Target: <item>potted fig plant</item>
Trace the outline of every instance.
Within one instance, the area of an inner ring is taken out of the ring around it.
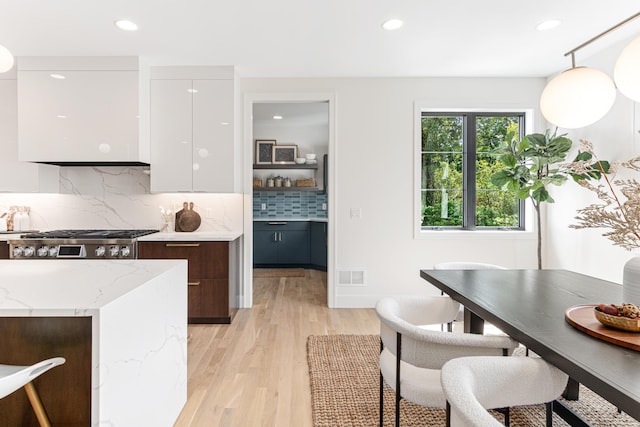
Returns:
[[[515,133],[508,135],[507,140],[511,140],[510,144],[494,151],[494,153],[504,166],[490,177],[490,182],[497,187],[514,192],[520,200],[531,200],[535,213],[537,228],[537,249],[538,269],[542,269],[542,234],[540,208],[542,203],[553,203],[554,201],[548,190],[549,185],[561,186],[568,178],[570,171],[562,166],[572,145],[572,141],[564,135],[557,135],[557,129],[552,134],[549,129],[543,134],[539,133],[529,134],[518,140]]]

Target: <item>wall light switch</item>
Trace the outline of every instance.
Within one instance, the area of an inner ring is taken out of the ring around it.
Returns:
[[[210,218],[209,219],[213,218],[213,209],[211,208],[206,208],[205,210],[205,214],[206,218]]]
[[[322,203],[322,205],[321,209],[325,211],[327,210],[327,203]]]
[[[350,211],[350,218],[353,219],[361,219],[362,217],[362,212],[361,208],[351,208]]]
[[[261,210],[266,210],[267,208],[266,203],[262,203],[261,206]]]

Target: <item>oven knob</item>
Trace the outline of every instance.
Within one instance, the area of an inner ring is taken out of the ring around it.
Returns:
[[[46,246],[42,246],[37,249],[37,253],[38,257],[46,257],[49,253],[49,248]]]
[[[128,257],[130,254],[130,248],[127,246],[122,246],[120,250],[120,253],[122,257]]]
[[[58,247],[56,246],[50,246],[48,250],[48,255],[51,257],[56,257],[58,253]]]
[[[19,257],[23,255],[23,248],[20,246],[18,246],[13,248],[13,257]]]
[[[119,253],[119,249],[118,246],[111,246],[109,250],[109,253],[110,257],[117,257]]]
[[[35,251],[34,247],[32,246],[28,246],[24,248],[24,250],[23,255],[26,257],[31,257],[34,255]]]
[[[104,246],[97,246],[95,250],[95,255],[98,257],[104,257],[106,251]]]

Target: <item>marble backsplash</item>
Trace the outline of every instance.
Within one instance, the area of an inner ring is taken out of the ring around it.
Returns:
[[[150,194],[150,176],[140,167],[61,167],[59,175],[60,192],[55,194],[25,193],[0,193],[0,214],[8,211],[10,206],[30,206],[30,228],[40,230],[63,229],[161,229],[163,224],[160,208],[177,210],[182,208],[182,202],[194,202],[195,210],[200,214],[202,222],[197,231],[243,231],[243,200],[241,194],[177,193]]]

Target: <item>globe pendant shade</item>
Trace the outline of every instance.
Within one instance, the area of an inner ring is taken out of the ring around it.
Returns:
[[[9,71],[13,67],[14,63],[14,58],[10,51],[6,48],[0,44],[0,74]]]
[[[628,45],[624,49],[618,58],[615,65],[614,72],[614,76],[615,84],[622,94],[635,101],[640,103],[640,37],[637,37]]]
[[[616,92],[615,86],[607,74],[598,70],[586,67],[576,67],[563,72],[550,81],[543,91],[540,101],[540,106],[543,116],[551,123],[561,128],[572,129],[584,127],[594,123],[602,118],[611,108],[615,100]]]

